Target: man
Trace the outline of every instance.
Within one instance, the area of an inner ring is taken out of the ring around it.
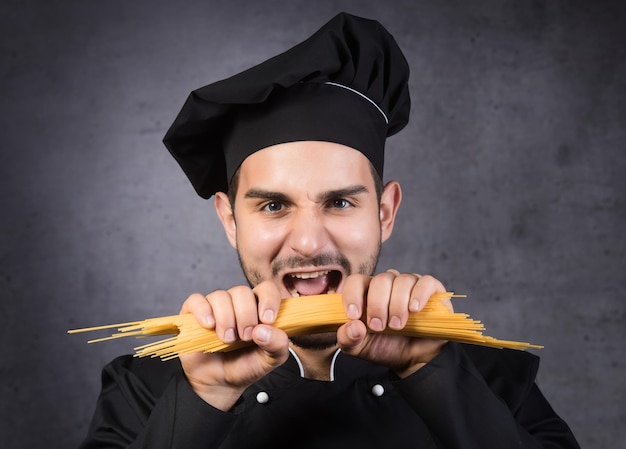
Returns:
[[[521,352],[488,349],[382,332],[404,328],[409,313],[421,310],[434,293],[446,291],[435,278],[390,270],[374,275],[381,244],[390,237],[402,195],[398,182],[382,183],[384,139],[404,127],[409,117],[408,65],[392,37],[378,23],[341,13],[302,44],[245,72],[193,92],[164,139],[201,197],[214,197],[215,208],[250,284],[188,297],[180,313],[192,313],[201,325],[215,330],[220,339],[229,344],[241,340],[254,343],[247,348],[225,353],[194,353],[169,362],[120,357],[104,369],[102,394],[84,447],[181,448],[301,447],[480,448],[562,448],[579,447],[565,423],[554,413],[534,383],[537,357]],[[347,321],[338,331],[290,338],[273,324],[282,298],[341,292]]]

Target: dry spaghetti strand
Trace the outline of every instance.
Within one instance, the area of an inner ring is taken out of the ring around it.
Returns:
[[[70,330],[69,333],[75,333],[114,329],[118,331],[107,337],[90,340],[89,344],[128,336],[145,337],[172,335],[172,337],[153,342],[134,348],[138,357],[159,357],[164,360],[172,359],[184,354],[195,352],[224,352],[238,349],[250,344],[241,341],[231,344],[222,343],[214,331],[200,326],[191,314],[181,314],[125,323]],[[383,333],[393,333],[413,337],[432,338],[493,347],[523,350],[530,348],[541,349],[543,346],[522,342],[502,340],[482,335],[485,325],[463,313],[452,312],[442,301],[455,297],[464,297],[451,292],[435,293],[420,312],[411,313],[404,329],[397,331],[387,330]],[[313,333],[335,331],[347,321],[340,294],[313,295],[306,298],[292,298],[283,300],[274,325],[287,333],[290,337]]]

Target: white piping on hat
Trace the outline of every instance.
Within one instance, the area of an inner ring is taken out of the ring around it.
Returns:
[[[356,94],[360,96],[370,102],[382,115],[386,123],[386,124],[390,124],[388,118],[382,109],[371,99],[362,93],[354,89],[344,85],[338,83],[328,81],[323,83],[325,84],[343,88]]]

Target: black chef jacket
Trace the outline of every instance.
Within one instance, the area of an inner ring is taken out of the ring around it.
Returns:
[[[554,412],[534,382],[539,359],[530,353],[448,343],[439,355],[420,370],[404,379],[397,378],[388,369],[338,352],[332,366],[332,381],[316,381],[302,377],[298,361],[292,353],[286,363],[247,389],[238,404],[228,413],[214,408],[198,397],[187,383],[178,360],[164,361],[123,356],[104,367],[102,389],[88,434],[80,448],[210,449],[215,448],[388,448],[506,449],[511,448],[579,448],[578,444],[566,424]]]

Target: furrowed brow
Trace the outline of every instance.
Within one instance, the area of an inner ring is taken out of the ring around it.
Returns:
[[[271,200],[283,202],[289,202],[289,197],[283,193],[279,192],[268,191],[259,189],[252,189],[245,192],[244,198],[249,199],[254,199]]]
[[[318,196],[318,201],[323,202],[338,198],[350,197],[353,196],[368,193],[368,189],[364,186],[360,185],[356,185],[340,189],[332,190],[324,192]]]

